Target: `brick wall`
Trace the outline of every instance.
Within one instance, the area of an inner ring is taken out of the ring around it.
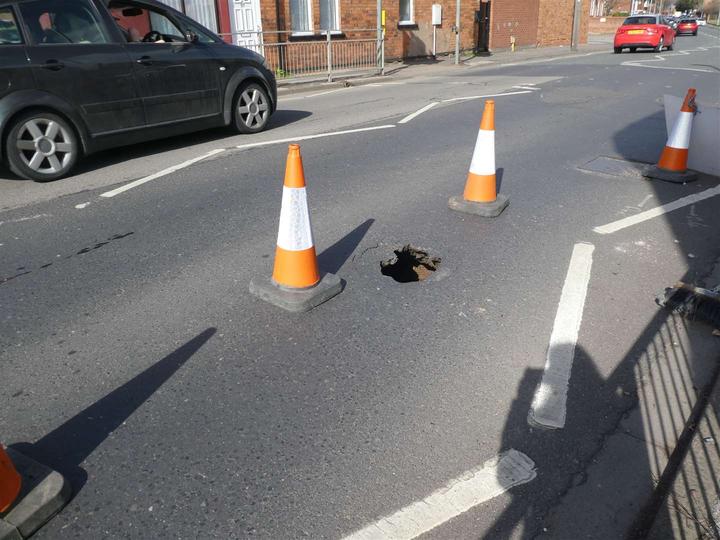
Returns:
[[[537,46],[544,46],[570,45],[571,41],[574,4],[574,0],[540,0],[537,40]],[[589,0],[582,0],[582,16],[580,30],[580,43],[587,43],[590,4]]]
[[[507,49],[511,47],[511,36],[515,37],[516,46],[535,46],[538,29],[538,10],[539,0],[494,0],[491,4],[491,14],[490,23],[491,27],[490,38],[490,50]]]
[[[618,27],[621,26],[626,17],[591,17],[589,23],[589,33],[594,34],[614,34]]]

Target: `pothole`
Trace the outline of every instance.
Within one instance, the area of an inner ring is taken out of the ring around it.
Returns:
[[[380,263],[382,275],[391,277],[396,281],[402,283],[406,283],[422,281],[431,276],[438,268],[441,262],[441,257],[430,256],[428,252],[412,246],[408,244],[398,250],[394,250],[395,257]]]

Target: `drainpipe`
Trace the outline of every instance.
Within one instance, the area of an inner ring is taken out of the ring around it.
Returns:
[[[580,23],[582,16],[582,0],[575,0],[574,4],[573,21],[572,25],[571,46],[571,50],[577,51],[580,37]]]

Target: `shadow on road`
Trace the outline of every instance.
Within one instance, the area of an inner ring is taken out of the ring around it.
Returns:
[[[710,325],[686,320],[659,307],[657,312],[607,378],[601,374],[595,361],[580,340],[575,351],[567,403],[567,421],[563,430],[546,430],[528,425],[527,416],[543,371],[528,369],[522,378],[504,428],[500,452],[513,448],[531,456],[542,456],[537,480],[510,491],[512,501],[483,537],[487,540],[518,538],[607,538],[610,530],[613,538],[647,538],[654,523],[664,524],[659,537],[654,529],[652,539],[685,538],[681,528],[694,530],[697,538],[715,538],[717,533],[707,528],[717,507],[717,493],[705,493],[694,480],[720,461],[720,434],[705,426],[715,442],[700,449],[682,444],[695,430],[696,405],[709,392],[719,373],[720,342],[710,334]],[[662,216],[688,269],[678,280],[708,286],[719,285],[702,281],[720,254],[717,238],[720,222],[717,198],[704,201],[702,214],[689,219],[689,206]],[[651,163],[656,162],[667,138],[662,110],[615,133],[614,146],[623,159]],[[716,184],[718,179],[703,175],[698,185],[675,185],[652,180],[653,202],[649,207],[662,205]],[[669,506],[662,504],[672,485],[673,478],[661,476],[670,464],[685,494],[672,493]],[[711,403],[707,413],[713,416],[714,426],[720,418],[720,404]],[[673,283],[657,283],[658,294]],[[609,518],[607,508],[621,509]],[[620,460],[607,463],[611,456],[623,456]],[[591,479],[587,473],[595,465],[595,476]],[[640,178],[622,181],[650,182]]]
[[[81,465],[104,440],[117,429],[146,401],[184,365],[216,332],[216,328],[209,328],[136,376],[91,405],[34,443],[18,443],[10,447],[57,470],[67,477],[71,483],[75,494],[85,485],[88,475]]]
[[[318,262],[321,272],[336,274],[352,254],[363,239],[374,222],[374,219],[368,219],[338,241],[318,255]]]

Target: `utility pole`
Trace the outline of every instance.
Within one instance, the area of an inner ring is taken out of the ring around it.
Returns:
[[[455,64],[459,66],[460,60],[460,25],[461,17],[460,13],[461,7],[461,0],[457,0],[456,7],[455,37]]]
[[[377,0],[377,17],[376,24],[377,36],[376,40],[377,45],[376,50],[376,57],[377,65],[380,69],[381,72],[384,76],[384,64],[382,56],[383,39],[382,20],[382,0]]]
[[[582,0],[575,0],[574,5],[573,20],[572,25],[571,46],[571,50],[577,51],[580,38],[580,24],[582,16]]]

